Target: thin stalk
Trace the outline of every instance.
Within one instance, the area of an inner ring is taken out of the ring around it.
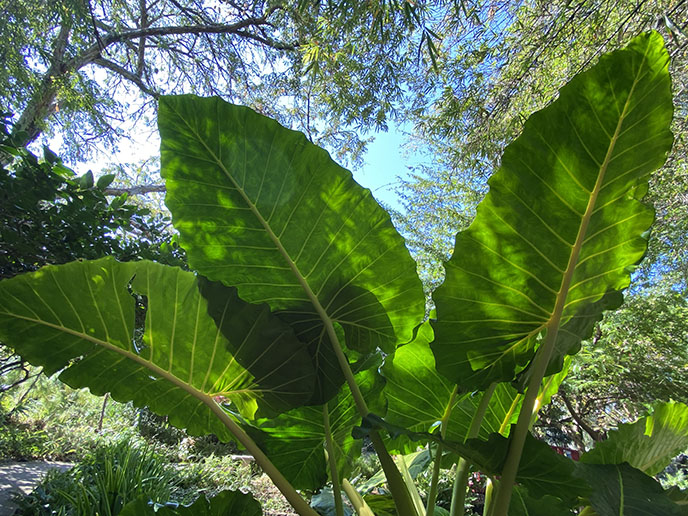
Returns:
[[[465,514],[465,501],[467,488],[467,484],[470,471],[470,462],[469,462],[461,456],[457,464],[454,486],[453,487],[452,497],[450,509],[450,516],[459,516]]]
[[[494,503],[495,496],[499,491],[499,485],[492,478],[488,478],[486,485],[484,505],[483,512],[483,516],[491,516],[494,512]]]
[[[413,500],[414,506],[417,514],[422,515],[424,514],[423,502],[405,461],[403,457],[397,457],[397,461],[403,478],[410,493]]]
[[[327,461],[329,465],[336,513],[337,516],[344,516],[341,490],[337,468],[335,452],[331,432],[328,404],[326,403],[323,407],[323,414],[324,430],[326,442],[327,456]]]
[[[443,451],[443,445],[438,445],[434,461],[433,473],[428,496],[426,511],[426,516],[433,516],[434,514],[435,504],[437,495],[439,476]],[[445,438],[448,424],[458,392],[458,385],[455,385],[445,409],[443,416],[440,423],[440,434],[443,439]]]
[[[345,492],[358,516],[375,516],[372,510],[361,496],[345,477],[342,481],[342,485],[344,492]]]
[[[463,458],[460,458],[457,467],[450,511],[450,516],[457,516],[464,513],[464,507],[470,467],[470,463]],[[496,383],[492,383],[482,395],[480,402],[472,419],[464,442],[468,439],[477,437],[485,414],[497,385]]]
[[[538,388],[539,392],[534,405],[532,413],[529,427],[529,431],[531,431],[534,425],[537,420],[539,410],[542,408],[545,395],[554,380],[555,375],[551,375],[544,386]]]
[[[517,395],[515,396],[510,408],[503,420],[499,430],[499,434],[504,434],[508,426],[512,416],[515,411],[516,407],[518,406],[518,402],[523,398],[523,394],[517,392]]]
[[[104,396],[97,428],[97,432],[99,435],[102,431],[106,407],[110,396],[110,392],[106,392]]]
[[[14,408],[10,410],[6,417],[12,416],[15,411],[20,407],[28,395],[30,391],[34,388],[39,378],[43,373],[42,368],[39,373],[35,375],[34,380],[30,386],[26,390],[16,404]]]
[[[438,444],[434,460],[433,474],[427,499],[426,516],[434,516],[434,511],[438,488],[438,484],[443,448],[442,444]]]
[[[208,397],[206,403],[222,422],[254,458],[256,462],[272,481],[300,516],[318,516],[317,512],[313,509],[308,504],[274,465],[253,440],[234,420],[230,418],[212,398]]]
[[[381,465],[386,477],[388,486],[393,497],[395,505],[399,516],[418,516],[409,491],[397,466],[387,450],[378,432],[372,431],[369,436],[380,461]]]
[[[494,516],[507,516],[510,500],[527,434],[529,430],[532,415],[540,386],[553,351],[558,327],[547,333],[545,341],[537,352],[531,376],[523,402],[516,426],[511,435],[511,442],[501,476],[502,487],[495,500]]]
[[[378,432],[373,429],[370,433],[370,438],[386,477],[388,486],[393,498],[399,516],[417,516],[418,514],[414,506],[412,498],[400,472],[385,446]],[[365,418],[370,412],[359,388],[356,382],[348,361],[343,351],[331,320],[325,318],[323,309],[323,319],[336,356],[360,415]]]

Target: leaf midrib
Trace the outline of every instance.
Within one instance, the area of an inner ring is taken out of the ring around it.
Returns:
[[[369,410],[354,379],[347,359],[343,352],[336,333],[333,322],[306,280],[274,231],[255,205],[248,197],[243,187],[241,187],[225,166],[223,161],[213,151],[181,114],[175,110],[178,117],[213,158],[220,169],[237,190],[239,194],[262,226],[280,254],[287,264],[311,302],[316,312],[323,322],[337,360],[351,390],[360,413],[364,416],[368,414]],[[246,145],[244,140],[244,150]]]
[[[135,362],[190,394],[204,403],[209,406],[216,404],[211,396],[187,383],[177,377],[154,363],[125,349],[82,332],[78,331],[46,321],[9,312],[2,312],[3,315],[27,321],[36,324],[51,328],[58,331],[75,336],[117,353]]]
[[[571,250],[569,260],[556,300],[552,315],[545,326],[554,335],[550,352],[552,351],[554,342],[567,300],[571,282],[578,266],[578,262],[582,248],[586,238],[587,229],[596,207],[597,199],[603,185],[609,163],[613,160],[614,151],[620,135],[622,127],[629,110],[631,98],[632,99],[642,71],[647,53],[647,49],[642,63],[639,67],[625,102],[614,132],[612,136],[604,159],[600,167],[595,185],[591,192],[587,207],[580,224],[576,240]]]

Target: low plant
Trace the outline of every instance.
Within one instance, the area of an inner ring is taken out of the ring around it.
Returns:
[[[189,504],[196,500],[200,495],[211,498],[221,491],[229,489],[247,491],[252,490],[252,479],[258,475],[250,463],[228,457],[221,457],[209,456],[196,461],[176,465],[178,479],[175,484],[171,499],[184,504]]]
[[[23,423],[15,424],[5,421],[0,424],[0,461],[14,460],[25,461],[40,458],[44,458],[49,455],[48,451],[51,447],[50,441],[52,437],[42,428],[29,424]]]
[[[652,477],[688,444],[688,407],[675,403],[660,404],[643,421],[621,427],[574,464],[531,435],[530,427],[565,377],[569,361],[605,311],[619,307],[632,270],[643,256],[654,212],[640,201],[647,191],[649,174],[663,163],[671,146],[672,101],[667,54],[659,34],[639,36],[625,49],[603,56],[597,65],[572,79],[551,105],[530,117],[522,134],[507,149],[471,227],[457,235],[454,255],[445,265],[446,281],[435,293],[436,319],[424,322],[425,296],[414,263],[385,211],[326,152],[271,119],[213,97],[165,96],[160,99],[161,162],[169,209],[194,273],[151,262],[119,263],[112,259],[71,263],[0,282],[0,337],[26,358],[70,385],[149,408],[192,435],[212,434],[243,446],[301,516],[317,514],[298,490],[311,494],[330,482],[335,514],[344,515],[343,491],[357,514],[439,515],[436,503],[442,462],[457,464],[450,514],[462,514],[470,469],[488,474],[484,513],[490,516],[556,514],[682,514],[676,501],[687,494],[664,491]],[[364,496],[348,479],[364,438],[369,439],[385,474],[385,493]],[[425,502],[414,483],[408,452],[425,453],[432,472]],[[216,505],[249,503],[236,491],[200,504],[209,512]],[[136,303],[145,307],[145,317],[136,317]],[[145,500],[138,499],[136,509],[145,512]]]
[[[14,409],[11,416],[0,423],[0,460],[29,460],[34,459],[71,461],[79,461],[99,446],[113,442],[125,436],[138,439],[132,432],[135,419],[135,409],[129,405],[109,402],[105,404],[102,397],[94,396],[85,389],[74,390],[55,379],[41,377],[17,409],[17,400],[23,397],[23,389],[6,392],[3,398]]]
[[[130,444],[129,439],[99,447],[82,461],[71,469],[66,471],[51,470],[43,481],[28,495],[16,496],[13,500],[18,507],[18,515],[29,515],[33,516],[59,514],[79,516],[116,516],[127,503],[142,495],[157,502],[167,502],[170,498],[177,479],[176,471],[152,451],[141,446]]]

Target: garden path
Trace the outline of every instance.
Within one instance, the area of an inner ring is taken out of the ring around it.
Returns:
[[[67,469],[72,468],[73,464],[61,462],[37,462],[5,463],[0,465],[0,516],[11,516],[15,508],[10,501],[10,496],[12,492],[19,490],[27,494],[31,492],[36,484],[43,478],[49,469],[57,468],[60,469]]]

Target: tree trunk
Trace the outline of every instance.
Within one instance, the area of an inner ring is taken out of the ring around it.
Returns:
[[[32,95],[27,105],[12,130],[12,136],[16,138],[14,143],[20,146],[26,146],[36,140],[43,130],[43,125],[48,118],[56,109],[55,102],[57,94],[57,79],[65,76],[70,72],[65,67],[65,51],[71,29],[71,21],[63,19],[63,23],[53,45],[53,51],[49,69],[45,73],[41,82]]]

